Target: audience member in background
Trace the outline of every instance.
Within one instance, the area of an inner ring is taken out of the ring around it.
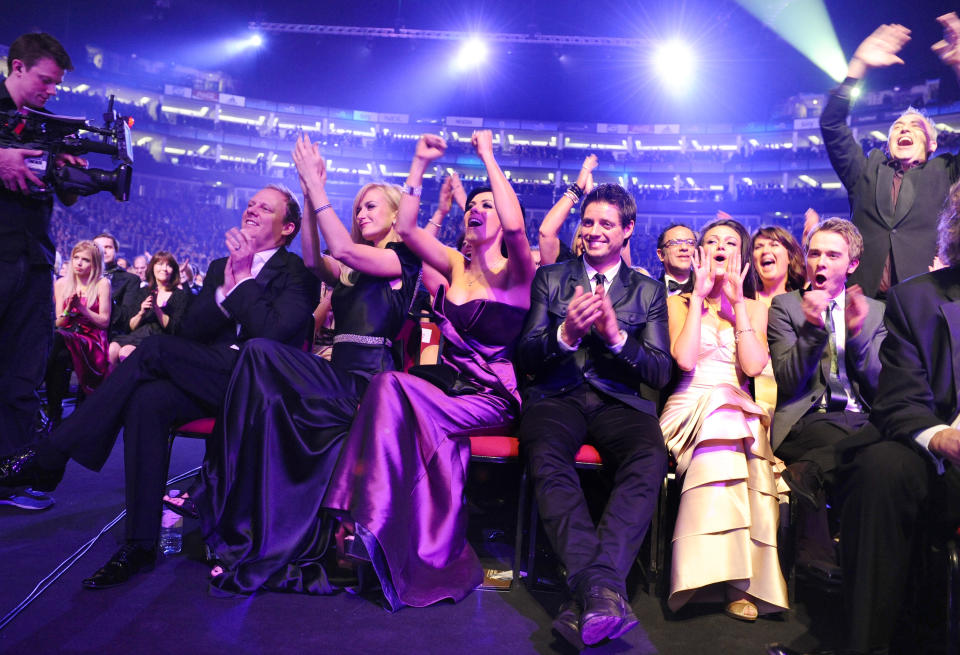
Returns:
[[[910,38],[910,31],[900,24],[881,25],[858,46],[849,62],[846,80],[832,92],[820,118],[824,144],[834,169],[849,194],[851,219],[863,235],[864,255],[851,280],[869,297],[882,296],[891,285],[926,271],[936,253],[937,216],[950,187],[960,176],[960,158],[950,153],[931,158],[937,147],[937,131],[931,120],[911,106],[890,126],[886,152],[875,149],[866,156],[847,123],[852,90],[869,69],[903,63],[897,54]],[[934,48],[942,60],[960,77],[960,21],[954,12],[938,18],[944,28],[944,38]]]
[[[32,195],[29,185],[44,186],[26,163],[26,158],[42,156],[42,151],[0,147],[0,307],[0,456],[8,455],[27,445],[33,437],[39,406],[36,390],[43,379],[51,344],[54,305],[52,280],[55,249],[51,233],[51,221],[54,205],[53,194]],[[74,69],[70,57],[55,38],[45,32],[20,35],[11,43],[6,56],[7,74],[0,87],[0,111],[7,112],[28,108],[41,111],[48,100],[54,97],[66,71]],[[0,488],[0,504],[10,504],[26,509],[45,509],[53,502],[48,498],[38,500],[16,490]],[[81,162],[70,155],[59,155],[58,162]],[[70,205],[76,198],[60,197],[62,202]]]
[[[300,206],[294,195],[284,187],[271,185],[254,194],[241,214],[240,229],[232,228],[224,240],[230,256],[211,262],[210,282],[191,304],[178,335],[155,335],[145,339],[130,357],[118,365],[96,392],[86,399],[47,439],[35,441],[31,446],[0,460],[0,486],[30,485],[43,490],[53,490],[62,478],[69,458],[96,472],[104,465],[122,428],[123,432],[127,510],[125,543],[105,565],[82,583],[86,588],[101,589],[120,585],[138,572],[151,570],[155,564],[170,431],[173,426],[219,412],[241,344],[252,337],[267,337],[299,347],[308,333],[317,296],[316,280],[299,258],[285,249],[300,227]]]
[[[658,236],[656,254],[663,266],[663,271],[659,281],[665,284],[668,296],[676,295],[685,292],[690,292],[692,288],[691,269],[697,245],[696,235],[687,225],[677,224],[670,224]]]
[[[766,306],[754,299],[753,278],[750,274],[749,234],[733,219],[721,219],[706,226],[693,263],[693,291],[668,298],[671,349],[681,373],[675,390],[666,403],[660,420],[667,446],[677,462],[677,476],[683,483],[674,535],[669,607],[675,611],[689,602],[725,601],[725,613],[735,619],[754,622],[760,614],[784,611],[788,605],[786,585],[779,566],[777,550],[780,487],[778,465],[769,442],[769,415],[748,395],[749,378],[760,374],[769,359],[766,343]]]
[[[583,252],[580,246],[580,229],[579,225],[573,240],[572,248],[567,246],[560,241],[558,235],[571,211],[580,201],[583,196],[591,191],[594,186],[592,172],[598,166],[598,157],[592,154],[586,157],[575,183],[568,187],[543,219],[539,228],[540,265],[543,266],[579,257]]]
[[[190,264],[188,256],[180,268],[180,288],[192,295],[198,295],[201,287],[195,283],[193,266]]]
[[[768,337],[778,393],[771,437],[772,449],[788,466],[783,476],[800,506],[800,542],[799,563],[815,575],[835,579],[838,567],[825,500],[832,496],[837,444],[865,424],[876,394],[880,371],[879,348],[886,334],[883,324],[883,303],[866,297],[856,285],[845,290],[846,281],[858,266],[863,246],[861,234],[849,220],[834,218],[819,223],[809,234],[806,250],[806,277],[811,283],[806,291],[795,290],[774,298],[769,310]]]
[[[438,295],[434,306],[445,343],[440,366],[419,369],[424,378],[407,373],[389,372],[374,377],[357,412],[323,505],[349,516],[357,530],[352,542],[370,557],[389,607],[394,610],[406,605],[425,606],[446,598],[461,600],[482,581],[482,567],[466,538],[467,514],[463,496],[470,450],[469,434],[510,429],[519,413],[519,401],[515,373],[510,358],[530,300],[530,284],[535,272],[519,201],[494,157],[491,131],[475,131],[472,142],[487,171],[490,186],[473,189],[467,199],[465,225],[471,258],[443,245],[416,224],[423,173],[447,148],[443,138],[426,134],[419,140],[401,202],[396,228],[410,249],[442,275],[449,289],[428,289]]]
[[[110,321],[111,302],[110,295],[110,282],[102,276],[102,258],[100,249],[91,241],[81,241],[72,249],[69,274],[57,281],[54,286],[56,320],[53,347],[46,371],[47,413],[54,427],[59,425],[62,418],[62,401],[68,391],[71,369],[76,373],[81,395],[88,395],[100,384],[107,372],[107,331]]]
[[[128,323],[130,317],[126,312],[127,306],[140,287],[140,280],[134,275],[127,272],[117,259],[119,245],[115,237],[111,233],[103,232],[95,237],[93,241],[101,250],[103,254],[104,270],[104,277],[110,281],[112,302],[111,321],[109,335],[111,339],[118,335],[127,334],[130,330]]]
[[[803,288],[806,280],[803,254],[799,245],[788,231],[778,226],[767,226],[756,229],[752,237],[752,271],[758,300],[768,307],[774,296]],[[756,402],[766,409],[772,418],[777,402],[777,393],[772,362],[768,362],[762,373],[754,378],[754,394]]]
[[[139,286],[146,286],[146,273],[148,262],[148,258],[143,255],[137,255],[133,261],[131,272],[139,278],[140,282]]]
[[[580,219],[585,251],[582,258],[540,269],[532,285],[531,302],[518,349],[519,367],[533,378],[525,392],[520,437],[528,462],[545,531],[567,572],[566,583],[572,599],[563,606],[553,624],[556,630],[576,647],[622,636],[638,623],[627,599],[626,580],[649,525],[667,466],[667,456],[656,415],[657,391],[668,383],[674,366],[669,354],[665,292],[660,284],[631,270],[620,256],[635,226],[636,206],[632,197],[618,185],[603,184],[584,196]],[[602,452],[605,466],[616,467],[615,482],[598,527],[594,525],[575,468],[574,455],[585,441],[594,444]]]
[[[298,140],[292,157],[302,180],[307,212],[302,239],[306,265],[333,289],[331,301],[337,319],[330,362],[303,350],[258,338],[245,345],[231,379],[221,421],[208,444],[197,505],[203,524],[203,535],[218,561],[210,585],[222,593],[249,594],[262,588],[320,594],[336,590],[320,560],[330,544],[334,520],[319,510],[342,445],[366,387],[375,374],[396,368],[399,359],[391,347],[406,318],[416,288],[420,262],[400,240],[395,229],[402,191],[394,185],[372,183],[362,186],[354,201],[349,232],[333,210],[326,192],[327,170],[319,148],[305,136]],[[320,235],[331,253],[320,255]],[[269,500],[282,497],[281,511]]]
[[[116,260],[116,267],[123,271],[128,272],[129,265],[128,259],[119,256]]]
[[[146,337],[156,334],[177,334],[183,317],[192,298],[192,294],[180,288],[180,268],[173,255],[165,251],[157,251],[149,262],[146,276],[147,286],[138,288],[128,301],[123,313],[129,317],[127,326],[129,334],[116,335],[110,343],[109,352],[110,365],[114,366],[129,356]]]

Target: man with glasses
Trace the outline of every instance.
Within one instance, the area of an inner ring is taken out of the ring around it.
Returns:
[[[692,290],[691,270],[693,258],[696,246],[696,235],[688,226],[680,224],[672,224],[659,234],[656,254],[663,266],[663,273],[659,279],[666,287],[668,295],[673,295]]]

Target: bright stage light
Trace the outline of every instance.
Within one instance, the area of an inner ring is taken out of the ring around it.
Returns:
[[[800,52],[838,83],[846,77],[847,62],[841,48],[823,0],[794,0],[790,2],[772,2],[768,0],[736,0],[740,5]]]
[[[262,35],[255,33],[249,37],[248,42],[250,46],[256,48],[262,46],[264,41]]]
[[[696,55],[691,47],[678,39],[674,39],[659,46],[653,55],[652,64],[654,72],[659,76],[664,85],[675,92],[681,92],[688,87],[694,76],[696,65]]]
[[[464,71],[477,68],[485,62],[489,53],[488,47],[484,41],[478,37],[472,37],[461,45],[459,52],[453,61],[453,67],[459,71]]]

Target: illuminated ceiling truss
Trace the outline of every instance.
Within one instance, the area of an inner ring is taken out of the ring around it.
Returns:
[[[589,46],[634,48],[645,45],[649,42],[641,39],[605,37],[558,35],[535,33],[531,34],[509,33],[490,33],[476,34],[462,31],[348,26],[266,22],[249,22],[249,29],[265,32],[359,37],[364,38],[384,38],[430,40],[462,41],[479,36],[488,42],[518,43],[548,45]]]

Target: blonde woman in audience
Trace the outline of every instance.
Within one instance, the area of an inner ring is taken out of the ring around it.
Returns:
[[[55,426],[62,420],[62,401],[68,390],[71,366],[77,376],[81,392],[88,395],[98,386],[107,372],[108,365],[107,348],[107,330],[110,320],[111,302],[109,281],[102,277],[102,254],[94,242],[85,240],[76,244],[71,253],[68,272],[54,283],[55,309],[56,313],[54,342],[46,373],[46,385],[49,417]]]
[[[689,602],[716,601],[725,603],[725,613],[733,618],[754,622],[760,613],[778,612],[787,608],[786,585],[778,565],[777,544],[780,481],[777,462],[768,440],[769,416],[747,393],[749,378],[760,374],[769,359],[766,341],[766,307],[755,299],[750,269],[749,234],[734,220],[722,219],[705,227],[693,265],[694,291],[667,298],[671,351],[681,372],[677,387],[666,403],[660,421],[666,443],[677,464],[677,474],[683,485],[674,535],[669,607],[675,611]]]

